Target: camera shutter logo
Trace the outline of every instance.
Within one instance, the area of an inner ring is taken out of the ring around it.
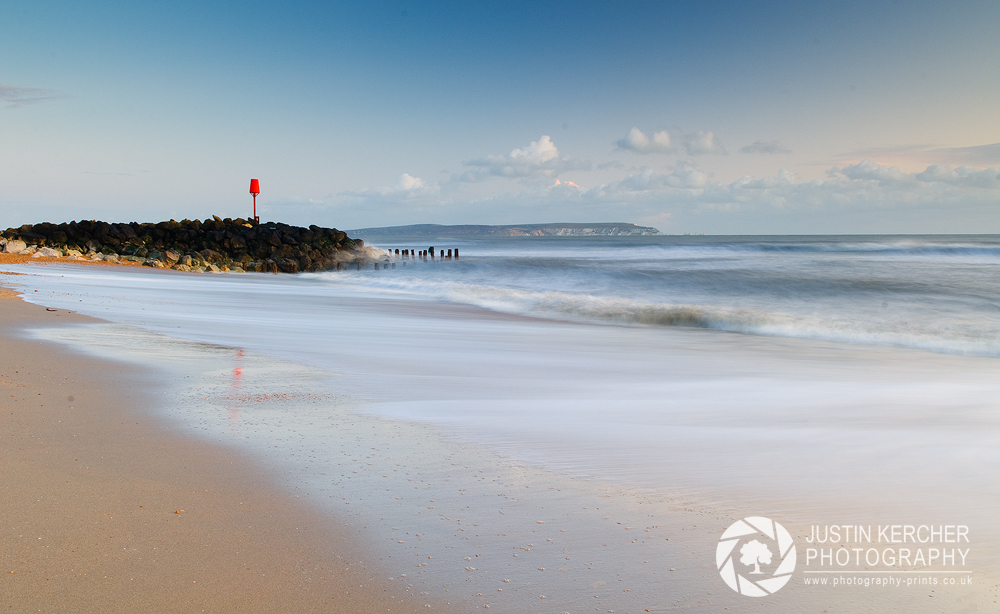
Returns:
[[[735,591],[747,596],[762,597],[772,594],[782,588],[789,580],[796,564],[796,549],[790,533],[780,524],[764,517],[747,517],[732,524],[721,536],[716,553],[717,566],[724,582]],[[760,565],[772,565],[776,555],[778,559],[776,568],[770,574],[760,569]],[[767,538],[763,543],[759,538]],[[778,551],[772,552],[771,547]]]

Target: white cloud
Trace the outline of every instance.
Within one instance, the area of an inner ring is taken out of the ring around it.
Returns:
[[[985,206],[1000,210],[1000,168],[951,167],[934,165],[919,173],[903,173],[898,168],[880,165],[866,160],[854,165],[830,170],[830,180],[796,183],[794,175],[782,168],[775,177],[745,177],[730,183],[712,182],[704,172],[687,165],[680,165],[670,172],[662,173],[647,169],[579,194],[582,200],[592,199],[609,203],[708,210],[774,210],[849,209],[859,207],[923,207],[940,208]]]
[[[428,186],[418,178],[403,173],[393,187],[369,188],[341,194],[340,202],[332,206],[339,216],[356,219],[355,227],[408,223],[523,223],[559,220],[580,221],[615,218],[627,221],[661,219],[666,231],[698,231],[747,233],[827,232],[1000,232],[1000,169],[933,165],[913,174],[868,160],[830,170],[826,179],[801,182],[785,168],[770,176],[746,176],[731,182],[716,181],[708,171],[687,160],[666,169],[636,168],[617,180],[590,187],[540,175],[520,189],[498,191],[485,184],[471,184],[453,181]],[[501,158],[509,165],[517,159],[530,168],[544,170],[563,158],[543,139]]]
[[[710,183],[710,174],[690,166],[681,164],[669,173],[662,173],[648,169],[644,169],[640,172],[629,176],[614,184],[618,188],[640,192],[656,191],[666,189],[696,189],[703,188]]]
[[[388,186],[360,189],[341,193],[341,196],[357,199],[369,199],[377,197],[381,200],[392,200],[397,201],[409,199],[424,199],[437,195],[440,190],[438,184],[426,185],[423,179],[404,173],[398,177],[395,186]]]
[[[952,168],[942,165],[931,165],[923,172],[912,175],[917,179],[923,182],[938,182],[961,187],[966,187],[990,189],[1000,189],[1000,169],[994,168],[979,169],[968,166],[961,166],[957,168]]]
[[[782,167],[776,177],[769,177],[755,178],[746,176],[733,183],[745,189],[769,189],[791,185],[795,182],[795,175]]]
[[[793,152],[783,145],[778,140],[768,141],[764,141],[758,140],[751,144],[743,147],[738,151],[748,154],[758,153],[763,154],[786,154]]]
[[[532,141],[527,147],[514,149],[507,155],[490,155],[463,163],[473,168],[452,178],[462,182],[478,182],[494,176],[512,178],[555,178],[559,173],[569,170],[588,170],[593,166],[589,161],[561,156],[556,146],[548,135],[544,135],[537,141]]]
[[[829,176],[834,177],[841,175],[853,180],[862,180],[875,181],[889,183],[896,183],[909,180],[913,181],[912,176],[904,173],[897,167],[881,165],[866,159],[859,163],[839,168],[834,168],[827,172]]]
[[[842,175],[850,179],[859,180],[876,181],[884,185],[928,186],[934,184],[941,184],[964,188],[975,188],[993,190],[1000,189],[1000,169],[995,167],[979,168],[966,165],[955,167],[939,164],[928,166],[924,171],[915,173],[904,173],[897,167],[878,164],[870,160],[864,160],[859,163],[828,171],[828,175],[833,176]]]
[[[672,151],[670,135],[667,131],[662,131],[654,132],[652,136],[648,136],[636,127],[633,127],[626,136],[617,141],[617,148],[623,150],[627,150],[639,153],[651,153],[658,152],[662,153]]]
[[[424,182],[422,179],[410,176],[408,173],[404,173],[398,178],[396,187],[397,191],[402,191],[411,190],[424,187]]]
[[[706,154],[727,154],[726,149],[712,132],[701,131],[680,135],[679,139],[680,147],[675,145],[668,131],[659,131],[648,135],[634,126],[626,136],[616,142],[617,149],[630,151],[641,154],[677,152],[681,149],[690,156]]]
[[[548,135],[544,135],[537,141],[532,141],[528,146],[523,149],[517,148],[512,151],[509,156],[511,160],[527,162],[526,163],[539,165],[554,159],[559,159],[559,153],[557,148]]]
[[[708,173],[684,162],[664,173],[646,168],[618,180],[588,189],[551,186],[514,194],[500,194],[466,204],[469,208],[511,211],[519,209],[526,213],[579,220],[618,215],[624,219],[670,219],[672,224],[712,219],[715,225],[731,231],[779,232],[792,228],[797,232],[868,232],[876,221],[881,232],[932,231],[937,228],[969,233],[961,212],[1000,212],[1000,169],[933,166],[920,173],[902,173],[897,169],[866,162],[831,170],[829,180],[797,183],[794,175],[783,168],[774,177],[745,177],[729,183],[713,181]],[[996,223],[981,232],[995,232],[1000,226],[1000,214]]]
[[[683,144],[688,155],[715,154],[726,154],[727,152],[725,148],[712,132],[704,131],[697,131],[697,132],[685,135],[683,140]]]

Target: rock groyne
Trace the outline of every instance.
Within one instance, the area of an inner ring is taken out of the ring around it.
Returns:
[[[349,238],[344,231],[312,225],[307,228],[272,222],[260,224],[240,218],[235,219],[214,217],[204,220],[172,220],[156,223],[114,223],[92,220],[55,224],[49,222],[6,229],[0,236],[0,251],[84,260],[131,261],[156,268],[168,268],[184,271],[233,271],[287,273],[333,270],[368,260],[363,241]]]

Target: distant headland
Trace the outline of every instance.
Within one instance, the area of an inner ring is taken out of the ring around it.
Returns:
[[[297,273],[307,271],[337,270],[349,265],[360,266],[373,256],[364,251],[364,241],[352,239],[343,231],[313,225],[307,228],[272,222],[260,224],[251,220],[214,217],[203,220],[166,221],[157,223],[114,223],[92,220],[55,224],[48,222],[8,229],[0,234],[0,252],[36,256],[57,257],[113,263],[130,262],[156,268],[168,268],[184,271]]]
[[[577,237],[592,236],[626,236],[657,235],[661,233],[657,228],[639,226],[630,223],[614,222],[612,223],[560,223],[504,225],[448,225],[424,224],[356,229],[348,231],[355,236],[362,236],[374,238],[391,236],[395,237],[430,238],[445,237],[464,238],[487,237],[563,236]]]

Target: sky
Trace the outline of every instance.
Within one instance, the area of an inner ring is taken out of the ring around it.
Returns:
[[[59,2],[10,0],[0,4],[0,227],[78,219],[141,221],[252,215],[249,178],[260,178],[259,214],[263,220],[353,228],[425,223],[482,224],[621,221],[653,226],[666,233],[753,234],[904,233],[1000,233],[1000,3],[994,2],[515,2],[491,3],[448,2]]]

